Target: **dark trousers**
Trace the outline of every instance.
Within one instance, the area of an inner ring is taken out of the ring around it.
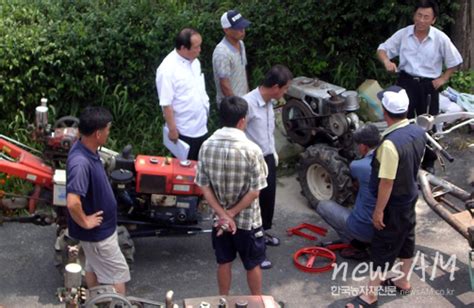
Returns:
[[[260,191],[259,201],[261,212],[263,228],[265,230],[271,229],[274,212],[275,205],[276,187],[276,167],[275,160],[273,154],[271,154],[264,157],[266,163],[268,168],[267,187]]]
[[[410,101],[407,117],[410,118],[414,118],[427,112],[429,102],[429,114],[436,115],[439,113],[439,92],[433,87],[431,78],[426,78],[414,77],[401,70],[397,83],[398,85],[406,90]],[[422,169],[433,168],[437,157],[435,152],[427,148],[421,165]]]
[[[421,115],[427,113],[428,107],[428,100],[429,102],[429,114],[436,115],[439,113],[439,92],[433,87],[431,78],[415,77],[408,74],[401,70],[397,81],[397,85],[405,89],[410,100],[407,117],[410,118],[414,118],[418,115]]]
[[[394,206],[388,203],[384,210],[384,215],[383,220],[385,227],[381,230],[374,230],[374,234],[371,245],[371,254],[372,268],[375,272],[378,267],[390,270],[397,258],[408,259],[414,257],[415,247],[415,235],[416,217],[415,206],[417,198],[414,201],[403,206]]]
[[[207,134],[200,137],[188,137],[183,135],[179,135],[179,138],[190,145],[189,153],[187,158],[190,160],[198,160],[198,156],[200,148],[203,143],[207,138]]]

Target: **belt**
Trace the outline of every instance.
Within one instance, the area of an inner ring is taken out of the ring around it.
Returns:
[[[434,79],[432,78],[418,76],[414,76],[409,74],[404,71],[400,71],[400,77],[403,78],[410,79],[419,82],[427,81],[431,81]]]

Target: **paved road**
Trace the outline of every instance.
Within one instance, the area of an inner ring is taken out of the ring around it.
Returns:
[[[361,275],[350,277],[357,263],[348,262],[348,276],[345,281],[340,273],[334,280],[331,273],[311,274],[300,272],[293,266],[291,257],[294,252],[303,247],[312,245],[311,241],[298,237],[288,237],[285,233],[286,228],[306,222],[325,226],[316,213],[308,208],[300,193],[299,185],[294,176],[279,178],[274,233],[281,237],[282,245],[268,249],[268,255],[275,265],[273,269],[264,272],[264,293],[286,302],[287,307],[343,307],[350,295],[337,293],[356,291],[359,286],[365,285],[365,281],[357,281]],[[474,293],[470,289],[467,263],[468,243],[441,220],[420,200],[417,205],[419,222],[417,228],[417,250],[421,254],[411,280],[415,293],[409,296],[386,296],[379,301],[384,307],[458,307],[474,305]],[[177,299],[215,295],[217,291],[214,259],[208,233],[191,237],[159,238],[148,238],[136,239],[136,262],[133,268],[132,281],[128,286],[130,295],[163,301],[165,292],[170,289],[174,290]],[[61,307],[54,295],[57,287],[61,285],[62,281],[53,264],[54,253],[53,249],[55,230],[52,226],[44,227],[12,223],[0,226],[0,306],[13,307]],[[466,180],[468,172],[473,170],[474,148],[457,153],[457,164],[449,167],[447,175],[465,187],[469,187]],[[232,294],[248,294],[242,265],[238,262],[234,264]],[[437,255],[442,255],[445,264],[450,256],[456,257],[455,269],[450,281],[451,269],[433,265]],[[336,234],[331,231],[323,240],[336,240]],[[421,270],[423,259],[426,270]]]

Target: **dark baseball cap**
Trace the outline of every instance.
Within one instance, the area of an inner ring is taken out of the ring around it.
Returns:
[[[246,19],[236,10],[229,10],[222,15],[221,20],[221,25],[223,29],[229,29],[227,28],[238,29],[244,29],[248,27],[251,23]]]

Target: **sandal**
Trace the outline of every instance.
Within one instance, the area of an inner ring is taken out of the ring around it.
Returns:
[[[280,245],[280,241],[277,237],[273,236],[268,233],[265,232],[264,239],[265,237],[265,244],[268,246],[276,246]]]
[[[374,308],[378,307],[378,302],[377,300],[372,303],[368,303],[361,298],[360,295],[354,298],[344,306],[347,308],[348,304],[352,304],[354,308],[361,308],[359,307],[366,308]]]
[[[260,267],[260,268],[264,270],[272,268],[273,265],[271,261],[267,259],[265,259],[265,260],[261,262]]]
[[[404,289],[397,286],[395,284],[393,280],[394,277],[390,278],[389,278],[381,282],[381,286],[384,287],[395,287],[397,293],[401,295],[408,295],[412,292],[412,288]]]

